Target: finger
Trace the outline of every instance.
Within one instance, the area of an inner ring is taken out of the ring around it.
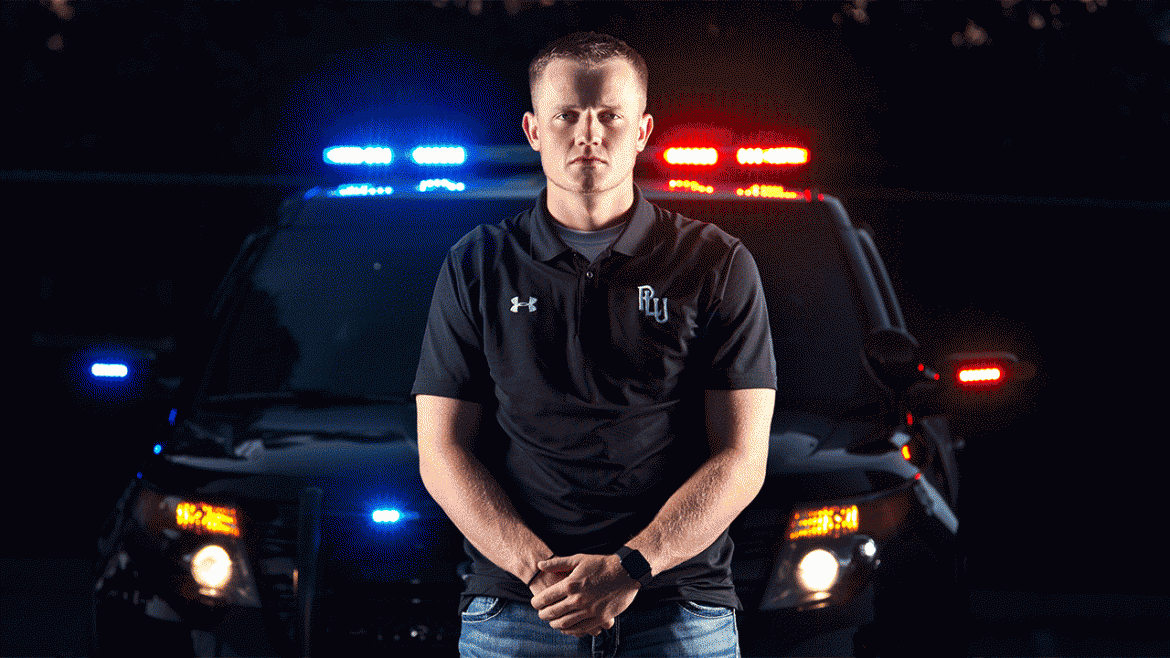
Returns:
[[[567,600],[561,600],[542,608],[537,608],[538,612],[538,617],[546,621],[552,621],[566,616],[575,612],[581,612],[579,605],[575,602]]]
[[[589,624],[591,616],[587,611],[577,610],[549,621],[550,626],[556,630],[579,633],[580,634],[590,631],[597,626],[596,620]]]
[[[569,595],[568,589],[559,583],[543,589],[531,599],[532,606],[538,610],[542,610],[563,600]]]
[[[586,634],[599,634],[602,628],[601,620],[586,614],[576,617],[567,617],[564,619],[577,619],[573,623],[559,627],[554,626],[556,629],[568,634],[576,633],[581,635]]]
[[[577,563],[575,556],[570,556],[566,557],[554,557],[537,563],[537,567],[542,571],[557,572],[568,571],[572,571]]]

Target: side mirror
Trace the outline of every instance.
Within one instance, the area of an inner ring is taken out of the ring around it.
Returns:
[[[867,371],[875,380],[894,394],[896,398],[901,398],[915,383],[923,380],[923,373],[919,369],[918,351],[919,343],[903,329],[884,328],[872,331],[865,341],[861,349],[861,358]]]

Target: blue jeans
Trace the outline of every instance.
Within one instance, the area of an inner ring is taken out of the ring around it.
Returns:
[[[486,596],[476,596],[461,617],[462,625],[458,647],[460,656],[466,658],[491,658],[571,656],[586,658],[611,658],[629,656],[679,656],[713,658],[740,658],[734,609],[689,602],[670,601],[646,609],[622,613],[615,620],[614,626],[597,636],[588,635],[578,638],[563,634],[538,617],[538,611],[527,604]]]

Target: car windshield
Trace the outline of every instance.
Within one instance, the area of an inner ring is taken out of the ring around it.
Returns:
[[[863,408],[881,398],[880,390],[864,373],[859,350],[871,324],[843,248],[839,230],[825,204],[797,202],[713,202],[697,201],[663,201],[662,206],[696,219],[715,223],[744,242],[756,261],[764,285],[777,368],[777,407],[833,415]]]
[[[298,222],[277,232],[245,283],[240,304],[209,379],[208,399],[265,399],[266,394],[283,391],[312,391],[315,396],[374,400],[405,399],[412,387],[434,283],[448,248],[476,224],[498,221],[531,206],[531,200],[490,200],[314,199]],[[745,241],[756,259],[764,281],[779,375],[778,404],[815,411],[844,411],[876,398],[877,391],[862,371],[858,350],[868,324],[831,218],[820,204],[710,201],[661,201],[663,206],[701,220],[714,222]]]

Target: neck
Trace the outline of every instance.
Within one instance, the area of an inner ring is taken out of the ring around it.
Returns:
[[[635,198],[632,181],[605,192],[586,194],[568,191],[549,183],[547,187],[547,204],[549,212],[556,221],[566,227],[581,231],[594,231],[603,229],[618,223],[626,212],[632,207]]]

